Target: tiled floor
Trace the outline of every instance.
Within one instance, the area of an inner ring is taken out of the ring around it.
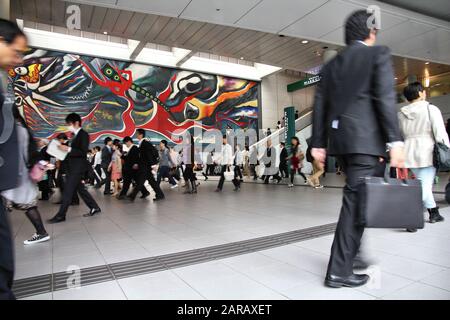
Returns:
[[[90,267],[226,243],[335,222],[337,218],[342,190],[338,188],[326,188],[318,191],[303,186],[289,189],[285,186],[252,184],[244,184],[240,193],[234,193],[230,184],[226,184],[222,194],[213,193],[216,181],[202,182],[197,195],[183,195],[181,190],[170,190],[165,186],[167,200],[159,203],[138,199],[133,203],[121,202],[109,197],[104,197],[98,190],[91,190],[102,207],[102,214],[92,218],[82,218],[85,206],[71,207],[66,223],[46,226],[53,239],[49,242],[32,246],[23,246],[22,241],[32,234],[33,228],[21,212],[12,212],[12,219],[16,245],[16,279],[63,271],[69,266]],[[217,261],[107,282],[30,297],[28,299],[405,299],[450,299],[450,207],[441,211],[448,220],[433,225],[427,224],[425,229],[413,234],[398,230],[367,230],[364,237],[364,252],[368,253],[375,265],[369,269],[373,279],[367,286],[356,289],[330,289],[323,286],[323,278],[327,267],[332,235]],[[57,206],[50,203],[41,203],[40,208],[44,217],[49,218],[56,212]],[[342,177],[328,175],[324,184],[342,185]],[[442,204],[444,195],[438,194],[435,198]]]

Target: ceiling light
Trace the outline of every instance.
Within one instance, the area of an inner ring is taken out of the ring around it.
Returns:
[[[398,78],[396,77],[393,79],[398,80]]]
[[[429,65],[430,62],[425,62],[426,65]]]
[[[109,33],[106,31],[104,31],[103,34],[106,35]]]
[[[301,42],[302,44],[306,44],[310,42],[307,40],[302,40]]]
[[[240,57],[241,60],[244,60],[244,57]]]

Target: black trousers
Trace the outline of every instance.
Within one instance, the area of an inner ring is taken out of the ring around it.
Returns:
[[[15,297],[12,291],[12,288],[14,276],[14,262],[13,243],[11,231],[6,209],[0,201],[0,300],[14,300]]]
[[[42,200],[48,200],[51,191],[50,186],[50,181],[48,178],[39,182],[38,183],[39,190],[42,192]]]
[[[281,177],[286,178],[290,177],[289,176],[288,164],[285,162],[281,162],[279,166],[280,171],[281,175]]]
[[[358,186],[361,182],[361,177],[368,176],[374,176],[383,177],[386,164],[379,161],[379,157],[367,155],[352,154],[337,157],[343,171],[346,175],[346,184],[344,188],[343,195],[342,206],[331,250],[331,254],[327,274],[345,277],[353,274],[353,261],[359,249],[364,229],[365,228],[357,224],[358,212],[357,206],[358,202],[358,195],[357,190]]]
[[[88,207],[91,209],[100,208],[96,202],[87,190],[82,180],[84,173],[83,171],[69,171],[67,174],[62,197],[62,203],[59,210],[57,214],[58,216],[65,217],[68,209],[72,202],[75,194],[78,194]]]
[[[223,188],[223,185],[225,180],[225,176],[224,174],[226,171],[228,166],[226,165],[221,165],[221,170],[219,183],[217,188],[220,190],[224,189]],[[235,178],[233,181],[232,181],[235,187],[239,187],[240,185],[240,181]],[[236,178],[236,171],[234,171],[235,176]],[[235,170],[236,168],[238,166],[235,166]],[[240,171],[240,168],[239,169]]]
[[[104,193],[111,193],[111,171],[108,171],[108,167],[105,168],[103,165],[102,167],[105,173],[106,178],[105,179],[105,184]]]
[[[146,190],[144,185],[147,180],[154,191],[155,193],[155,197],[158,198],[163,198],[165,197],[163,192],[157,183],[151,171],[151,168],[146,168],[143,170],[139,170],[137,175],[135,188],[132,191],[129,196],[130,198],[134,199],[139,191],[143,191],[144,195]]]
[[[173,176],[170,175],[170,168],[167,166],[160,166],[159,169],[157,177],[157,182],[158,186],[160,186],[161,180],[164,178],[168,178],[171,185],[175,185],[177,184],[173,177]]]

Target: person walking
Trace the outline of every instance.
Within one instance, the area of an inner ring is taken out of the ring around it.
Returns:
[[[279,167],[282,179],[283,178],[287,178],[289,177],[288,162],[288,156],[289,158],[288,152],[285,146],[285,144],[286,143],[282,142],[280,144],[280,163]]]
[[[242,153],[243,157],[243,167],[244,175],[250,178],[251,174],[250,169],[250,156],[249,147],[246,145]]]
[[[59,145],[60,150],[68,152],[66,158],[68,161],[68,171],[62,197],[62,202],[58,212],[54,217],[49,220],[49,223],[59,223],[65,221],[68,208],[72,202],[74,194],[77,193],[89,208],[89,212],[83,215],[85,217],[90,217],[100,213],[101,210],[97,203],[87,190],[82,180],[87,170],[88,163],[86,157],[89,144],[89,135],[82,127],[82,119],[77,113],[71,113],[66,117],[65,121],[73,135],[70,146],[64,145]]]
[[[118,200],[122,200],[126,199],[126,197],[132,182],[137,180],[137,175],[139,159],[139,151],[138,147],[134,144],[132,139],[130,136],[126,136],[123,140],[123,144],[127,147],[127,152],[122,153],[122,159],[125,161],[122,167],[123,185],[119,195],[117,197]]]
[[[16,188],[19,184],[19,144],[17,130],[14,121],[13,110],[15,106],[15,100],[14,91],[11,83],[8,83],[8,70],[23,64],[23,53],[28,50],[27,38],[17,24],[8,20],[0,19],[0,192]],[[12,290],[14,275],[14,247],[11,229],[8,219],[6,209],[3,202],[0,202],[0,300],[15,300],[15,296]]]
[[[141,198],[146,198],[150,193],[146,189],[144,184],[147,180],[155,193],[154,201],[159,201],[165,199],[165,195],[161,189],[158,185],[154,177],[152,170],[152,166],[158,164],[159,160],[159,153],[157,149],[145,138],[146,133],[144,129],[137,129],[137,138],[139,141],[139,162],[136,167],[138,168],[136,184],[132,191],[128,197],[129,200],[134,201],[136,196],[140,190],[143,194]]]
[[[322,186],[320,182],[320,177],[324,174],[325,170],[325,166],[321,164],[319,160],[314,158],[311,153],[312,148],[311,145],[309,145],[306,152],[307,154],[307,161],[311,163],[313,168],[313,171],[311,175],[306,179],[308,184],[312,187],[316,189],[318,189],[323,188],[323,184]]]
[[[276,153],[276,149],[272,146],[272,142],[270,138],[267,141],[267,145],[264,156],[262,157],[265,168],[264,171],[264,184],[268,184],[271,176],[273,177],[273,180],[277,180],[277,183],[280,183],[282,179],[279,175],[279,169],[276,165],[277,156]]]
[[[50,199],[50,195],[54,192],[53,191],[50,187],[50,181],[48,171],[46,171],[46,173],[41,181],[38,182],[39,191],[41,192],[41,198],[38,200],[47,201]],[[50,163],[51,156],[47,153],[47,149],[49,142],[47,139],[39,139],[37,145],[40,159],[46,161]]]
[[[184,168],[183,173],[183,177],[185,181],[185,189],[184,194],[197,194],[197,187],[194,170],[195,164],[195,158],[194,141],[193,137],[190,135],[185,138],[189,141],[183,143],[183,147],[182,151]]]
[[[161,179],[169,178],[168,179],[172,189],[177,188],[178,184],[170,173],[172,168],[176,168],[176,163],[173,163],[168,144],[167,140],[161,140],[159,147],[160,148],[159,153],[159,165],[157,177],[157,183],[159,187],[161,183]]]
[[[226,135],[223,135],[221,151],[218,155],[217,162],[220,166],[221,169],[219,182],[217,188],[214,192],[221,192],[223,188],[223,186],[225,179],[225,172],[230,170],[230,166],[232,165],[233,161],[233,153],[231,145],[228,144]]]
[[[253,180],[256,181],[258,178],[257,167],[259,164],[258,155],[258,151],[256,146],[252,146],[250,151],[249,158],[249,163],[251,172],[253,176]]]
[[[113,142],[112,148],[113,152],[111,162],[108,169],[111,173],[111,180],[113,183],[114,191],[113,196],[117,197],[120,193],[120,184],[119,180],[122,179],[122,154],[120,142],[117,138]]]
[[[111,166],[110,166],[112,159],[113,150],[112,148],[113,142],[112,138],[108,137],[106,137],[104,141],[104,146],[101,153],[101,166],[105,175],[106,176],[105,181],[104,195],[111,195]]]
[[[444,218],[440,214],[433,195],[433,185],[436,174],[436,169],[433,164],[433,150],[436,142],[441,142],[450,147],[449,138],[447,134],[441,111],[435,106],[426,101],[426,93],[423,87],[418,81],[410,84],[404,88],[404,95],[410,104],[401,108],[398,114],[401,132],[405,142],[405,167],[410,169],[416,177],[421,181],[422,189],[422,197],[424,206],[429,213],[429,222],[432,223],[444,221]],[[411,232],[417,231],[414,229],[407,229]]]
[[[16,106],[13,111],[18,141],[19,153],[19,183],[17,187],[7,190],[1,192],[1,197],[7,208],[11,211],[14,209],[24,211],[28,219],[35,228],[35,234],[29,239],[24,241],[24,245],[28,245],[48,241],[50,237],[44,226],[37,204],[38,190],[36,182],[31,179],[30,173],[35,165],[49,166],[49,162],[42,157],[42,153],[39,152],[31,131],[26,124],[25,120],[21,116]],[[46,162],[42,165],[40,161]]]
[[[301,170],[303,166],[303,160],[305,157],[301,149],[299,138],[295,136],[291,138],[291,148],[290,152],[291,154],[289,157],[291,163],[290,174],[290,183],[287,187],[293,187],[294,185],[294,178],[296,173],[298,173],[303,177],[305,184],[307,183],[307,179],[305,175],[301,172]]]
[[[327,154],[336,156],[346,176],[346,183],[343,194],[342,206],[331,250],[331,254],[325,279],[325,285],[331,287],[355,287],[365,285],[370,277],[366,274],[354,274],[355,258],[359,250],[364,227],[357,223],[358,215],[358,188],[364,176],[384,176],[387,155],[385,149],[389,149],[391,165],[397,167],[403,167],[404,163],[403,144],[400,132],[395,101],[394,76],[390,51],[386,46],[375,46],[377,30],[367,26],[372,14],[363,9],[352,13],[345,22],[345,41],[347,46],[334,58],[325,64],[321,70],[321,81],[317,83],[313,107],[313,129],[311,154],[323,170]]]
[[[95,177],[96,183],[95,188],[100,190],[101,186],[105,183],[105,180],[101,177],[103,176],[103,172],[101,163],[102,157],[102,150],[100,146],[95,146],[94,148],[95,152],[94,159],[93,168],[96,173]]]

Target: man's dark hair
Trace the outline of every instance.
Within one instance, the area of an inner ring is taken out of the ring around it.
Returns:
[[[80,127],[82,123],[82,120],[80,116],[76,113],[69,113],[71,114],[67,115],[65,119],[66,123],[74,123],[79,122]]]
[[[146,134],[144,129],[137,129],[136,133],[137,131],[137,134],[143,135],[141,136],[145,137],[146,135]]]
[[[110,137],[106,137],[104,140],[104,144],[107,145],[111,140],[112,142],[112,138]]]
[[[101,148],[99,146],[95,146],[94,149],[98,151],[101,151]]]
[[[345,25],[345,41],[347,45],[351,44],[355,41],[362,41],[366,40],[369,36],[371,30],[368,28],[367,21],[372,15],[365,10],[357,10],[350,15],[347,19]]]
[[[162,140],[159,142],[163,143],[166,148],[167,148],[168,144],[167,140]]]
[[[18,26],[16,23],[8,20],[2,19],[0,19],[0,37],[8,44],[10,44],[15,41],[15,39],[19,36],[21,36],[26,37],[24,33]]]
[[[285,143],[283,142],[279,143],[283,146],[285,146]]]
[[[128,142],[133,142],[132,138],[130,136],[126,136],[123,140],[123,142],[124,144]]]
[[[120,140],[118,139],[114,139],[113,141],[113,145],[120,146]]]
[[[228,137],[225,135],[223,135],[222,138],[225,139]]]
[[[410,102],[420,97],[419,94],[419,92],[423,92],[424,89],[421,83],[419,82],[410,83],[410,84],[404,88],[403,93],[406,99]]]

